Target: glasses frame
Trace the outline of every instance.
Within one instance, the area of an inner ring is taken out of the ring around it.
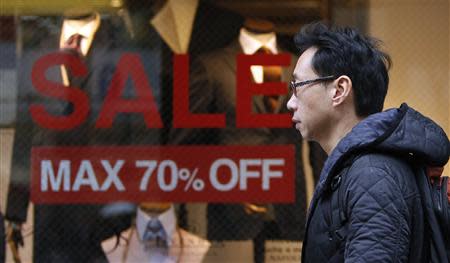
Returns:
[[[292,93],[296,98],[297,96],[297,88],[300,87],[310,84],[318,82],[327,81],[333,80],[337,78],[336,76],[332,75],[329,76],[321,77],[315,79],[307,80],[299,82],[295,82],[295,80],[291,80],[289,86]]]

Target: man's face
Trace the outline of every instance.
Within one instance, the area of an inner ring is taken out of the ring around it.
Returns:
[[[292,120],[295,125],[295,128],[300,132],[304,139],[317,141],[327,134],[330,126],[329,109],[329,99],[330,93],[327,89],[325,83],[318,81],[296,88],[296,94],[292,94],[287,104],[288,109],[293,112]],[[314,46],[304,51],[298,60],[293,75],[293,79],[296,83],[298,82],[320,78],[314,71],[312,67],[312,59],[317,50]]]

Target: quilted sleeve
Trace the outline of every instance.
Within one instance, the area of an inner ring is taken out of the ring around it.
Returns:
[[[396,170],[389,169],[389,166],[381,167],[376,167],[366,164],[351,168],[348,185],[345,195],[347,206],[346,210],[349,220],[349,226],[345,251],[345,262],[406,262],[409,254],[409,243],[411,232],[409,224],[410,220],[407,205],[400,186],[397,179],[395,181]]]

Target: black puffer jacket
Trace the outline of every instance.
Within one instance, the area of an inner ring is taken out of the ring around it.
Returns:
[[[351,132],[344,137],[330,155],[326,162],[312,200],[306,226],[306,234],[303,246],[302,262],[355,262],[421,262],[422,258],[424,219],[419,195],[411,165],[407,160],[418,158],[433,166],[444,166],[449,159],[450,145],[448,138],[442,129],[432,121],[404,104],[398,109],[393,109],[370,116],[354,127]]]

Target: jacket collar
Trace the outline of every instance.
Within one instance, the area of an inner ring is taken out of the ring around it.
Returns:
[[[338,144],[332,152],[325,163],[313,196],[308,214],[307,225],[308,226],[312,211],[315,209],[317,201],[323,193],[326,187],[343,166],[344,162],[353,156],[364,151],[375,151],[386,152],[406,156],[414,156],[419,161],[432,166],[444,166],[448,161],[450,153],[450,143],[443,129],[430,119],[424,116],[404,103],[398,108],[391,109],[371,115],[356,125]]]

